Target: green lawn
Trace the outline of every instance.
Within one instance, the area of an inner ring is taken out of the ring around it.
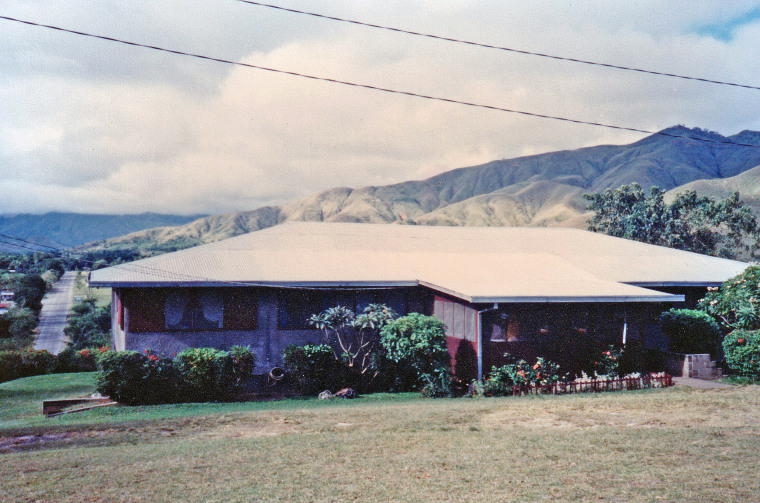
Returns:
[[[74,285],[74,297],[90,298],[94,298],[97,307],[102,307],[111,303],[111,288],[92,288],[88,286],[86,272],[78,272]]]
[[[426,400],[413,395],[377,395],[346,401],[291,400],[279,402],[106,408],[44,420],[29,413],[35,394],[51,396],[62,376],[44,376],[0,385],[0,435],[45,434],[47,440],[0,455],[0,501],[231,501],[621,501],[698,501],[741,502],[760,500],[760,386],[745,386],[727,390],[696,390],[679,388],[576,396]],[[86,393],[93,374],[76,374],[66,386]]]

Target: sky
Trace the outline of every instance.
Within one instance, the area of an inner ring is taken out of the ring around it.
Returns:
[[[288,202],[331,187],[381,185],[423,178],[456,168],[481,164],[492,160],[595,145],[632,143],[645,135],[388,94],[128,46],[0,20],[0,213],[67,211],[83,213],[226,213]],[[512,109],[655,131],[679,124],[731,135],[744,130],[760,130],[760,91],[616,70],[427,39],[291,13],[231,0],[104,0],[34,1],[0,0],[0,15],[192,53],[266,67]],[[580,1],[327,1],[269,0],[280,6],[500,46],[724,81],[760,86],[760,1],[641,0],[636,2]]]

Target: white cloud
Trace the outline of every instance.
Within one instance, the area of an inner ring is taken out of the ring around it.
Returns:
[[[284,201],[334,186],[378,185],[418,178],[495,159],[605,143],[636,141],[640,135],[393,95],[214,63],[5,24],[10,42],[7,59],[0,59],[0,98],[9,105],[0,115],[0,194],[6,212],[60,210],[92,212],[216,212],[242,210]],[[744,129],[760,129],[757,113],[759,92],[637,74],[451,44],[341,24],[229,2],[164,3],[134,2],[117,10],[84,0],[66,7],[31,8],[21,3],[12,4],[7,15],[46,17],[40,21],[137,40],[299,72],[521,110],[655,130],[680,123],[732,134]],[[531,50],[726,80],[752,82],[760,72],[760,62],[751,57],[760,39],[760,22],[740,26],[730,42],[699,34],[699,27],[747,10],[750,1],[718,6],[711,2],[682,2],[684,9],[654,1],[612,6],[605,2],[554,2],[550,11],[536,1],[508,8],[501,2],[392,3],[377,7],[375,3],[287,2],[305,9]]]

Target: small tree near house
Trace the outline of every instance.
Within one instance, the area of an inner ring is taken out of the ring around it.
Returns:
[[[343,306],[332,307],[310,317],[309,324],[314,327],[323,331],[325,341],[332,348],[335,359],[343,362],[351,372],[357,374],[361,384],[366,386],[377,376],[376,351],[379,347],[380,333],[383,327],[396,318],[396,313],[389,307],[383,304],[370,304],[358,316],[351,310]]]

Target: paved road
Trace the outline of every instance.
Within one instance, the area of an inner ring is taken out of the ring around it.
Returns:
[[[72,306],[73,299],[74,282],[77,272],[66,272],[54,286],[52,290],[46,294],[42,301],[42,309],[40,315],[39,333],[35,345],[35,349],[45,349],[54,354],[61,352],[65,347],[65,339],[64,330],[69,312]]]

